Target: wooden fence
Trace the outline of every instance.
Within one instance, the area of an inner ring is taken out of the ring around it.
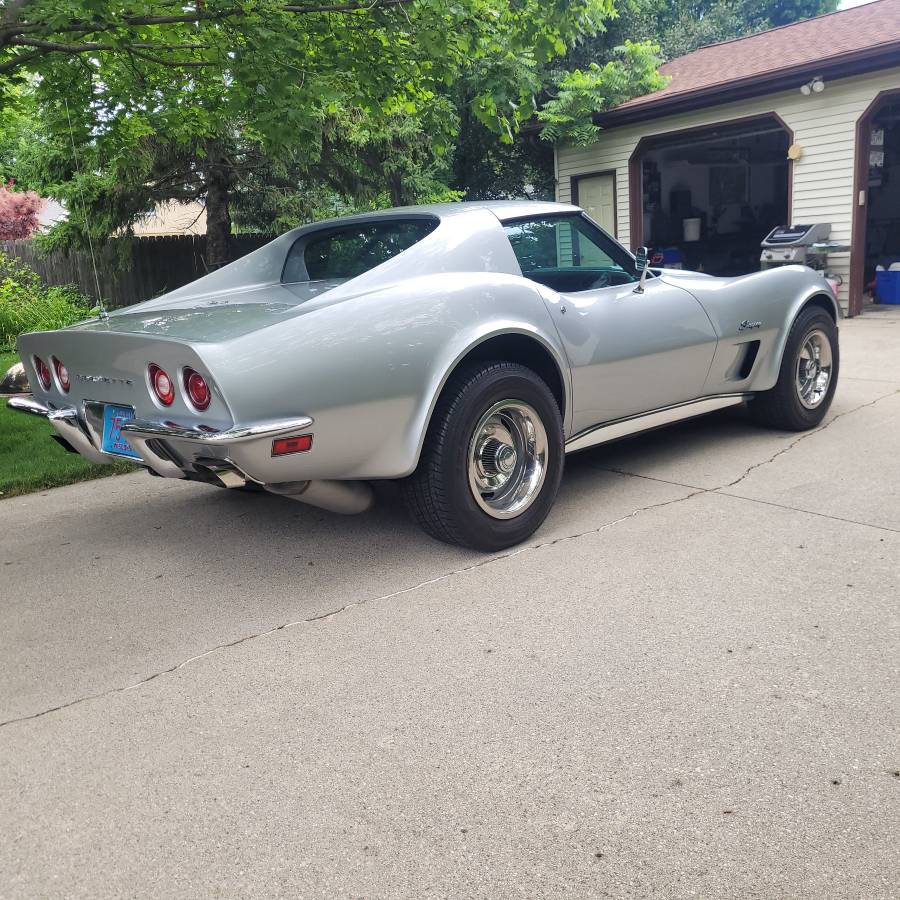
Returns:
[[[206,236],[185,235],[135,238],[109,243],[95,253],[102,297],[110,308],[122,307],[148,299],[186,284],[207,273],[205,261]],[[97,291],[90,253],[55,251],[43,255],[31,240],[0,241],[0,251],[20,260],[35,270],[47,285],[76,284],[88,297],[97,298]],[[232,254],[235,259],[256,249],[271,240],[271,236],[244,234],[232,236]]]

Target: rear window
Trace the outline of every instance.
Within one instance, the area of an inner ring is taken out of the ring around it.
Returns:
[[[321,280],[344,280],[353,278],[383,263],[409,248],[432,232],[439,225],[436,219],[417,218],[362,223],[344,226],[303,236],[295,242],[288,254],[282,276],[282,283],[292,283]]]

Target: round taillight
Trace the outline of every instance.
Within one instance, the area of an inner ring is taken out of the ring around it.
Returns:
[[[175,395],[175,389],[174,384],[169,376],[162,368],[155,364],[151,363],[148,367],[148,374],[150,383],[154,393],[159,401],[165,406],[169,406],[173,403]]]
[[[55,370],[58,382],[63,391],[67,393],[70,388],[70,377],[66,366],[58,359],[54,357],[51,357],[52,362]]]
[[[44,390],[49,390],[51,386],[51,373],[49,368],[41,358],[35,356],[33,360],[34,364],[40,383]]]
[[[211,400],[211,392],[204,378],[196,371],[188,367],[183,370],[184,385],[186,392],[192,405],[199,411],[204,411],[209,407]]]

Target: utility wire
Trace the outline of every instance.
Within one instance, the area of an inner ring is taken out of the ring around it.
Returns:
[[[104,320],[110,318],[103,302],[97,265],[88,220],[87,222],[86,207],[81,180],[81,174],[80,165],[74,139],[72,125],[67,100],[63,97],[69,129],[69,133],[76,173],[78,177],[78,191],[81,202],[83,219],[88,242],[97,295],[99,310],[99,317]]]

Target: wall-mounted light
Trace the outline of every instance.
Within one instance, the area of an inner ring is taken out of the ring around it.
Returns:
[[[802,85],[799,91],[805,96],[809,96],[814,93],[822,93],[825,89],[825,83],[823,79],[819,77],[816,77],[809,82]]]

